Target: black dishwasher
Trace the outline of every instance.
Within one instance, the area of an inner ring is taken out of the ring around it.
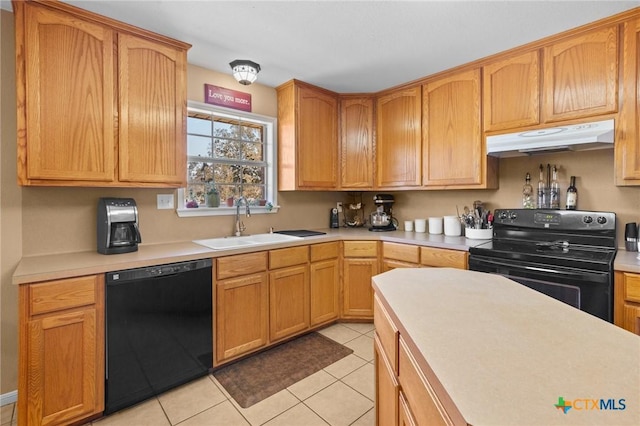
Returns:
[[[202,260],[106,273],[106,359],[105,414],[111,413],[207,374],[212,367],[213,360],[212,277],[212,260]]]

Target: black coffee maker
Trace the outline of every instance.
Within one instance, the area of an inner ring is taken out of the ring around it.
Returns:
[[[100,198],[98,205],[97,218],[97,249],[99,253],[106,254],[116,254],[134,252],[138,250],[138,244],[141,243],[141,236],[139,231],[137,206],[134,200],[130,198]]]
[[[370,222],[371,226],[369,230],[374,232],[387,231],[395,231],[397,228],[397,220],[392,215],[392,207],[395,201],[393,196],[389,194],[376,194],[373,198],[377,210],[371,214]]]

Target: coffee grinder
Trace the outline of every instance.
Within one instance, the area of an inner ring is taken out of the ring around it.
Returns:
[[[371,227],[368,229],[375,232],[388,231],[395,231],[397,228],[397,220],[392,215],[392,207],[395,201],[393,196],[389,194],[376,194],[373,198],[377,210],[371,214]]]

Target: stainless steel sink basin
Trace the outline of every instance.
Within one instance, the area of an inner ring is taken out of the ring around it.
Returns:
[[[216,238],[197,240],[193,240],[194,243],[216,250],[220,250],[238,248],[251,246],[271,244],[285,242],[298,241],[302,239],[301,237],[271,233],[267,233],[263,234],[259,234],[236,237],[235,236]]]

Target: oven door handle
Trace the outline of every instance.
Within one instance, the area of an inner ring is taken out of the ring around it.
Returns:
[[[476,257],[475,260],[484,264],[491,266],[491,265],[502,266],[508,268],[512,270],[526,270],[549,273],[554,274],[558,276],[562,276],[573,277],[580,274],[580,272],[575,270],[566,270],[565,268],[559,267],[556,269],[551,269],[540,267],[531,266],[511,263],[498,261],[493,259],[489,259],[485,257]],[[606,272],[596,271],[588,271],[589,274],[604,275],[608,274]],[[470,256],[470,260],[472,259]]]

